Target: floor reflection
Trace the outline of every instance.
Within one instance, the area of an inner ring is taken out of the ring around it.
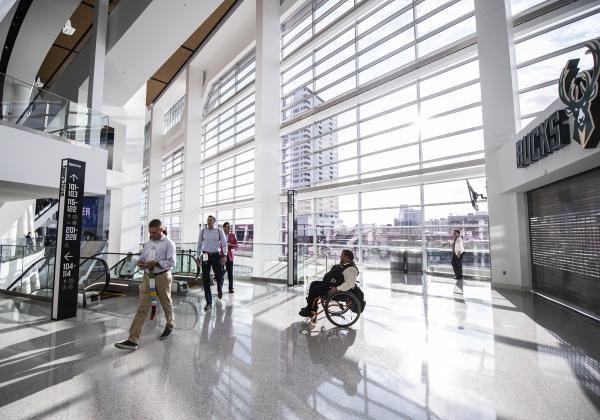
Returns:
[[[236,282],[236,293],[215,301],[212,311],[203,312],[203,290],[193,288],[188,296],[174,298],[176,328],[173,340],[159,341],[157,337],[165,326],[161,310],[157,321],[147,321],[142,332],[140,350],[132,353],[118,351],[111,345],[126,335],[136,304],[136,296],[108,299],[92,310],[80,311],[76,319],[50,323],[45,303],[32,304],[13,298],[0,299],[0,403],[3,418],[42,418],[47,415],[68,418],[131,418],[179,418],[298,418],[391,419],[598,418],[600,389],[600,334],[598,326],[535,296],[519,292],[496,292],[486,283],[466,280],[460,284],[449,278],[365,271],[361,278],[368,306],[352,329],[335,328],[324,318],[312,332],[296,313],[303,304],[305,288],[288,288],[282,285]]]

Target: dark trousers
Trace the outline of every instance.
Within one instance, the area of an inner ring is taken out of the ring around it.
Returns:
[[[233,291],[233,261],[228,258],[227,259],[225,267],[225,270],[227,274],[228,280],[229,291]],[[223,275],[224,277],[224,272]]]
[[[316,310],[315,300],[319,297],[327,294],[330,288],[329,284],[322,281],[313,281],[310,285],[307,300],[307,306],[309,309]]]
[[[460,257],[456,256],[457,255],[453,253],[452,260],[452,265],[455,275],[456,279],[462,280],[463,278],[463,274],[462,259],[464,254],[461,254]]]
[[[219,253],[208,253],[208,261],[202,260],[202,277],[204,289],[205,297],[207,304],[212,304],[212,296],[210,284],[210,269],[212,268],[217,284],[218,291],[221,291],[222,287],[223,280],[222,271],[222,267]]]

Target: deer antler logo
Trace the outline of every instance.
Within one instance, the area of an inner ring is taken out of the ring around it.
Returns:
[[[600,71],[600,39],[596,39],[585,44],[587,48],[586,54],[592,54],[594,65],[592,70],[580,72],[578,65],[580,59],[573,59],[568,61],[563,70],[560,77],[559,90],[559,96],[566,106],[567,110],[567,115],[573,116],[574,125],[573,130],[573,139],[577,142],[584,148],[591,148],[597,145],[600,134],[592,136],[596,127],[596,123],[592,114],[592,105],[598,93],[599,88],[598,83]]]

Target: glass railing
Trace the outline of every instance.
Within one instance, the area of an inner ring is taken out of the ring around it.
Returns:
[[[51,299],[54,280],[54,255],[40,258],[26,268],[20,276],[16,280],[6,287],[6,291],[17,293],[21,295],[37,296]]]
[[[24,296],[28,296],[41,297],[46,299],[50,299],[53,293],[55,266],[55,257],[53,252],[36,260],[31,264],[18,276],[9,284],[1,289],[9,292]],[[79,275],[78,290],[83,293],[89,293],[90,291],[101,292],[108,290],[111,279],[106,262],[97,258],[81,258],[79,266]]]
[[[0,90],[2,101],[0,119],[11,124],[50,134],[61,138],[84,143],[96,147],[106,148],[109,117],[96,111],[92,110],[81,104],[74,102],[50,92],[14,78],[0,73]]]
[[[269,244],[253,242],[238,242],[238,247],[234,252],[234,277],[242,280],[261,279],[270,279],[283,280],[287,278],[287,246],[284,244]],[[178,253],[190,253],[195,256],[196,255],[197,243],[181,243],[176,245]]]
[[[34,245],[0,245],[0,264],[21,259],[28,256],[44,251],[45,248]]]

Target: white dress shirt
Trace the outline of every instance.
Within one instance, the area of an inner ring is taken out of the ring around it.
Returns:
[[[453,243],[453,251],[455,255],[459,257],[463,252],[464,254],[464,243],[462,237],[458,236]]]

